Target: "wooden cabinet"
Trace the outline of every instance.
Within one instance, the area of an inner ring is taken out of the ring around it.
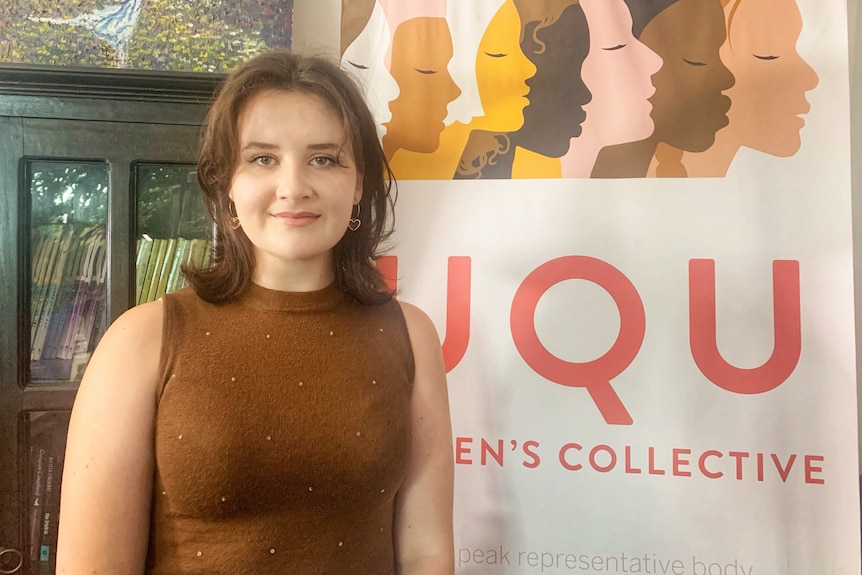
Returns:
[[[91,71],[0,69],[0,343],[0,571],[14,570],[19,550],[23,557],[20,573],[52,573],[56,538],[56,512],[68,415],[90,352],[108,324],[134,304],[182,285],[169,275],[176,262],[190,260],[192,239],[198,248],[196,257],[206,252],[208,232],[194,170],[200,125],[219,77]],[[152,274],[165,273],[161,281]]]

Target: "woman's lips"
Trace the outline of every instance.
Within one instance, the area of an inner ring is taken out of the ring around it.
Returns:
[[[311,225],[319,218],[319,214],[308,212],[281,212],[277,213],[273,213],[272,217],[278,221],[286,225],[299,227]]]

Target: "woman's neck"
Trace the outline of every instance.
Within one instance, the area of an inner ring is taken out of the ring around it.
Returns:
[[[568,152],[560,158],[561,166],[561,174],[562,178],[590,178],[594,166],[602,145],[593,138],[586,136],[582,132],[582,136],[571,138]]]
[[[739,142],[729,125],[716,133],[715,141],[712,146],[703,152],[698,153],[692,152],[685,152],[682,161],[686,168],[689,177],[725,177],[728,169],[740,147]]]
[[[258,256],[252,274],[252,282],[267,289],[289,292],[304,292],[322,290],[334,281],[335,276],[331,253],[325,258],[318,258],[311,260],[296,260],[288,261]]]

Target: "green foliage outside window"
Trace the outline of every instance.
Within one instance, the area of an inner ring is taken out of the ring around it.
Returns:
[[[209,234],[209,221],[202,204],[201,192],[196,182],[194,168],[190,166],[140,165],[136,169],[137,207],[137,229],[139,234],[146,234],[153,238],[183,237],[190,238],[206,238]]]
[[[30,190],[31,220],[34,226],[49,224],[69,224],[78,223],[88,225],[104,224],[107,216],[107,194],[109,186],[109,164],[100,163],[33,162],[30,166]]]

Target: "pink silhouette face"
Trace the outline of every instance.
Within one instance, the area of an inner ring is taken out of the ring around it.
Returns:
[[[736,78],[736,85],[725,93],[732,99],[732,106],[728,114],[731,128],[739,135],[739,144],[776,156],[785,157],[795,154],[801,145],[800,130],[805,123],[800,117],[811,109],[804,94],[818,84],[818,78],[815,72],[801,57],[796,50],[796,43],[802,28],[802,18],[795,0],[739,0],[729,3],[725,10],[728,17],[728,39],[720,51],[721,57]]]
[[[650,77],[661,68],[663,59],[632,35],[632,18],[624,0],[581,0],[580,5],[584,12],[588,24],[590,41],[589,53],[582,67],[582,78],[593,98],[585,107],[584,137],[599,139],[604,146],[641,140],[652,135],[654,125],[651,116],[652,106],[648,99],[655,91]]]

